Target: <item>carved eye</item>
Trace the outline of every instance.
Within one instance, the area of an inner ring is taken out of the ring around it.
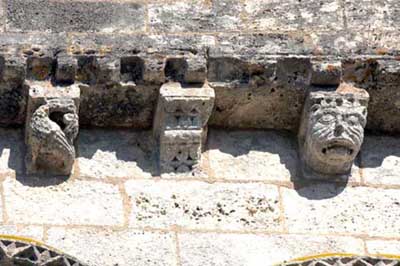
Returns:
[[[331,114],[326,114],[322,116],[319,120],[319,122],[324,123],[324,124],[329,123],[333,121],[334,121],[335,117]]]
[[[349,115],[347,119],[348,123],[349,124],[353,126],[359,123],[359,121],[358,117],[354,115]]]

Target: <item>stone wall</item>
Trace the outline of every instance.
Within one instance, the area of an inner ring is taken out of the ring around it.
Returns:
[[[400,131],[400,96],[396,87],[400,70],[398,58],[399,53],[398,30],[398,14],[400,9],[396,0],[359,2],[342,0],[318,1],[259,1],[255,0],[237,1],[228,0],[212,1],[27,1],[9,0],[2,3],[2,32],[0,36],[0,45],[4,55],[12,53],[24,55],[27,67],[26,79],[51,79],[57,68],[59,57],[66,54],[79,59],[76,80],[83,83],[81,99],[80,122],[82,126],[147,128],[151,126],[158,93],[161,84],[170,79],[192,83],[201,83],[208,80],[216,92],[216,102],[209,124],[216,127],[235,128],[270,128],[297,131],[304,98],[308,88],[308,75],[311,69],[311,61],[327,60],[342,63],[343,80],[355,82],[367,89],[371,96],[367,129],[392,133]],[[26,88],[4,84],[0,88],[0,121],[3,126],[22,125],[25,116]],[[46,61],[41,59],[40,68],[46,68],[44,77],[29,68],[29,57],[35,56],[28,51],[36,47],[45,52]],[[95,63],[93,58],[111,57],[117,63],[114,76],[99,77],[109,70],[106,62]]]

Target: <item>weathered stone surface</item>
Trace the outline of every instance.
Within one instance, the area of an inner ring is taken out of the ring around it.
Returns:
[[[286,31],[290,30],[294,31],[299,30],[311,31],[326,30],[335,30],[342,29],[344,26],[343,12],[340,1],[336,0],[331,0],[322,2],[314,0],[305,2],[296,0],[279,1],[279,0],[266,1],[260,0],[244,0],[244,5],[248,21],[248,28],[251,30],[275,30]]]
[[[212,176],[217,179],[248,180],[262,180],[289,181],[296,171],[297,153],[296,143],[293,136],[283,133],[255,131],[238,131],[228,132],[220,130],[210,130],[206,155]]]
[[[143,266],[148,265],[173,266],[177,265],[175,250],[175,244],[171,233],[157,233],[129,230],[114,231],[105,229],[74,229],[52,228],[48,232],[48,244],[53,245],[71,254],[80,258],[91,266],[96,266],[100,265],[105,266],[130,266],[134,265]]]
[[[366,243],[366,247],[369,254],[379,255],[380,254],[390,254],[395,255],[400,253],[400,241],[396,240],[367,240]]]
[[[242,20],[240,14],[242,9],[241,2],[237,0],[226,0],[211,2],[206,1],[184,0],[178,0],[180,1],[166,2],[162,1],[151,3],[149,5],[149,10],[150,30],[158,32],[208,32],[228,30],[236,30],[241,27]]]
[[[324,87],[315,89],[309,93],[305,103],[300,127],[298,136],[299,150],[303,173],[315,173],[315,178],[332,179],[349,175],[351,169],[354,161],[361,147],[364,136],[364,130],[367,120],[367,111],[369,96],[366,91],[345,83],[341,83],[339,87],[333,87],[330,91]],[[314,175],[304,174],[304,177],[311,177]]]
[[[151,127],[152,123],[152,119],[157,99],[158,90],[158,86],[139,86],[132,84],[125,84],[117,83],[110,85],[101,85],[93,86],[81,85],[81,101],[79,118],[81,124],[87,126],[110,127],[133,127],[139,129],[147,129]]]
[[[17,129],[0,129],[0,173],[3,174],[17,173],[20,174],[23,172],[24,162],[23,157],[24,159],[24,144],[23,140],[24,136],[22,131]]]
[[[39,241],[41,241],[43,237],[43,231],[44,231],[42,226],[26,225],[10,225],[6,224],[8,225],[0,225],[0,234],[3,235],[13,236],[30,238]]]
[[[368,136],[365,140],[361,153],[361,164],[363,176],[365,182],[373,184],[396,185],[400,185],[400,177],[399,173],[400,169],[400,140],[394,137],[382,136]]]
[[[98,2],[92,1],[51,1],[47,0],[31,1],[12,0],[7,2],[7,30],[27,32],[32,31],[50,31],[54,32],[83,31],[114,32],[135,32],[144,30],[145,10],[143,4],[133,2],[116,2],[102,1]]]
[[[66,225],[70,224],[79,225],[121,225],[123,221],[122,199],[117,186],[98,182],[74,181],[63,183],[63,180],[55,179],[43,179],[32,177],[27,178],[21,177],[17,180],[12,178],[8,178],[3,182],[5,199],[8,217],[10,222],[17,223],[24,223]]]
[[[150,131],[140,132],[136,132],[117,130],[110,131],[98,130],[81,130],[78,141],[78,161],[80,177],[87,177],[103,179],[108,178],[149,178],[156,172],[157,166],[154,154],[152,151],[152,135]]]
[[[209,58],[209,70],[208,77],[216,95],[214,112],[212,113],[209,124],[220,127],[231,128],[259,128],[297,130],[300,117],[302,104],[303,104],[311,69],[310,59],[297,57],[281,58],[278,60],[266,60],[262,63],[253,63],[236,59],[221,57]]]
[[[365,71],[372,71],[368,78],[363,84],[369,92],[371,98],[371,102],[369,106],[369,116],[367,128],[376,131],[397,133],[395,132],[400,132],[399,118],[400,112],[400,93],[398,89],[398,85],[400,81],[400,62],[396,60],[376,60],[370,61],[369,65],[365,67]]]
[[[209,184],[201,182],[177,182],[173,184],[169,181],[132,181],[125,183],[126,190],[131,199],[132,209],[130,217],[130,226],[135,227],[150,226],[148,227],[168,229],[175,226],[191,229],[251,230],[272,231],[280,229],[279,217],[280,213],[277,187],[261,184],[229,184],[219,183]]]
[[[332,252],[338,252],[362,254],[364,253],[362,240],[350,237],[346,237],[291,235],[270,235],[226,234],[210,234],[179,234],[178,236],[181,254],[182,265],[189,266],[211,265],[220,266],[249,266],[268,265],[272,265],[300,257]]]
[[[296,190],[288,189],[283,189],[283,204],[286,222],[289,232],[316,233],[344,233],[367,234],[370,236],[388,236],[393,237],[399,235],[398,217],[400,214],[399,206],[400,202],[399,190],[391,189],[369,188],[365,187],[344,187],[332,184],[313,184]]]
[[[365,0],[359,1],[345,0],[345,14],[347,21],[347,25],[349,29],[354,31],[373,30],[387,31],[398,30],[399,28],[398,24],[400,20],[399,21],[400,7],[398,1],[394,0],[385,0],[381,1]]]
[[[33,82],[29,84],[29,94],[26,126],[25,135],[26,133],[25,142],[27,146],[26,165],[27,174],[34,174],[39,173],[61,175],[68,175],[71,173],[75,158],[75,150],[74,143],[79,131],[79,121],[78,119],[80,91],[78,86],[74,85],[66,87],[55,87],[47,82]]]
[[[161,87],[153,127],[154,135],[159,146],[159,160],[161,172],[169,173],[172,172],[188,172],[194,169],[201,159],[201,154],[204,141],[205,142],[207,134],[206,126],[214,104],[215,95],[213,89],[206,84],[199,88],[193,87],[183,87],[179,82],[170,82],[165,84]]]

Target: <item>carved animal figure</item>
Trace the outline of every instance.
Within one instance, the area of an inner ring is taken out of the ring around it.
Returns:
[[[74,103],[71,99],[49,99],[47,103],[39,107],[34,113],[29,124],[28,133],[31,161],[26,165],[29,167],[28,172],[40,172],[45,171],[58,174],[70,174],[75,157],[74,141],[78,134],[79,126],[78,117]]]

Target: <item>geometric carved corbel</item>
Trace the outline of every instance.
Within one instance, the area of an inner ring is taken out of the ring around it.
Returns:
[[[352,85],[346,83],[342,83],[335,89],[329,90],[326,88],[313,88],[305,101],[298,138],[299,147],[302,171],[304,178],[318,179],[334,179],[349,175],[351,168],[363,142],[364,134],[364,128],[366,124],[369,95],[365,90],[356,88]]]
[[[201,87],[183,88],[179,82],[169,82],[161,86],[153,127],[154,135],[159,146],[159,163],[161,172],[165,173],[184,172],[190,171],[200,162],[202,149],[207,133],[207,123],[213,108],[215,95],[213,89],[206,84]]]
[[[75,157],[75,150],[74,143],[79,131],[79,119],[78,121],[80,91],[79,86],[75,84],[61,87],[54,86],[48,81],[28,81],[29,91],[28,103],[25,134],[25,142],[27,147],[26,162],[26,166],[27,174],[41,174],[68,175],[71,173]]]

